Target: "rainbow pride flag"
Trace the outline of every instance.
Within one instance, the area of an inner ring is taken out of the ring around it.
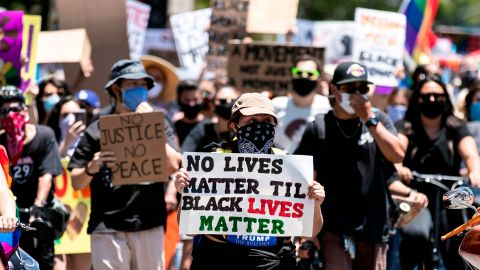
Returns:
[[[407,22],[405,47],[407,52],[418,62],[418,61],[422,54],[428,54],[436,39],[436,37],[432,30],[432,26],[437,13],[440,0],[405,0],[400,8],[400,12],[406,15]]]

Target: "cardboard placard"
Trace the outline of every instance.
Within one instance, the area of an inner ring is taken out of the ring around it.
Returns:
[[[65,76],[67,81],[72,89],[91,89],[96,91],[101,100],[103,105],[110,103],[109,97],[106,93],[104,87],[108,80],[112,65],[119,60],[129,58],[129,47],[127,33],[127,24],[126,5],[125,0],[85,0],[81,1],[73,0],[56,0],[55,3],[57,11],[59,24],[59,29],[66,29],[85,28],[91,43],[92,55],[90,63],[86,63],[85,67],[89,65],[94,67],[94,71],[89,77],[83,76],[81,68],[78,64],[64,64]]]
[[[406,15],[398,13],[376,10],[357,8],[355,14],[355,21],[357,28],[353,49],[353,59],[363,64],[367,67],[369,74],[369,80],[380,86],[394,87],[398,85],[398,81],[395,75],[395,71],[403,65],[403,58],[405,42],[406,28]]]
[[[287,90],[291,89],[291,69],[297,56],[304,54],[308,54],[318,59],[321,63],[320,71],[322,71],[323,63],[324,48],[288,45],[282,45],[271,43],[259,42],[247,43],[231,42],[229,45],[228,75],[232,85],[242,92],[258,92],[267,90],[271,90],[279,95],[286,94]]]
[[[105,116],[100,118],[99,124],[101,135],[100,139],[102,151],[110,151],[114,152],[116,159],[116,164],[112,170],[112,185],[136,184],[144,182],[164,182],[168,181],[168,174],[166,168],[166,145],[164,116],[163,112],[152,112],[150,113],[133,113]]]
[[[87,61],[90,57],[91,51],[91,45],[85,29],[81,28],[81,29],[64,30],[54,31],[42,31],[39,35],[37,55],[37,62],[42,64],[45,63],[79,63],[83,61]]]
[[[91,197],[90,186],[88,186],[82,190],[74,190],[71,184],[72,183],[70,173],[67,168],[68,166],[69,160],[62,160],[63,173],[55,178],[55,195],[71,212],[65,233],[61,238],[55,241],[55,254],[68,254],[89,253],[91,252],[90,241],[90,235],[86,233],[90,216],[91,204]]]
[[[285,34],[295,26],[295,24],[298,8],[298,0],[250,0],[246,29],[248,33],[278,34]]]
[[[205,62],[205,57],[208,50],[208,35],[207,30],[210,20],[212,10],[209,8],[172,15],[170,21],[177,51],[179,58],[182,67],[201,70]]]
[[[37,67],[37,49],[38,39],[39,33],[41,29],[41,16],[31,15],[23,15],[23,35],[22,54],[26,57],[25,62],[22,68],[21,73],[22,81],[20,87],[22,90],[26,90],[30,85],[30,84],[35,82],[35,79]]]
[[[0,86],[9,85],[20,86],[21,82],[21,66],[22,68],[21,60],[22,40],[23,24],[22,19],[23,15],[23,11],[2,11],[0,14],[0,21],[2,22],[0,25],[1,38],[0,49],[0,77],[2,78],[0,81]]]
[[[226,234],[228,242],[242,243],[242,241],[256,241],[259,246],[269,240],[268,236],[300,236],[311,237],[313,232],[314,201],[307,196],[309,184],[313,181],[313,160],[312,156],[277,155],[233,154],[185,152],[183,163],[190,176],[189,186],[184,189],[181,201],[180,232],[186,234]],[[242,235],[255,237],[245,239]]]
[[[243,40],[247,35],[246,28],[246,24],[249,2],[249,0],[211,0],[212,14],[208,31],[209,38],[208,42],[209,48],[207,55],[207,70],[216,72],[220,74],[225,75],[227,71],[228,53],[228,40],[235,39]]]
[[[130,51],[130,58],[134,60],[139,60],[142,53],[145,37],[149,19],[151,7],[148,5],[138,1],[134,0],[127,0],[126,4],[127,12],[127,26]]]

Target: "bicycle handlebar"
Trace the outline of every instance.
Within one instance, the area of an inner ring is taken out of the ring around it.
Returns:
[[[467,178],[459,176],[452,176],[437,174],[421,174],[415,171],[412,172],[413,178],[414,180],[418,182],[423,182],[432,184],[446,191],[448,191],[452,189],[448,187],[441,182],[444,181],[455,182],[452,187],[453,188],[460,185],[464,185],[469,182]]]

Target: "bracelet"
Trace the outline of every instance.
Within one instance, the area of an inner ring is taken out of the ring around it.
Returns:
[[[93,177],[95,174],[90,173],[88,170],[88,163],[85,167],[85,173],[89,176]]]

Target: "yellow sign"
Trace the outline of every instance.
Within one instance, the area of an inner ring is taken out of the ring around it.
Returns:
[[[30,84],[35,83],[36,72],[37,64],[36,57],[38,36],[41,28],[41,16],[33,15],[24,15],[23,18],[22,54],[25,58],[25,63],[21,69],[22,85],[21,89],[26,89]]]
[[[91,199],[90,188],[88,187],[81,191],[77,191],[73,190],[71,183],[70,173],[67,169],[68,164],[68,160],[62,160],[63,171],[62,175],[57,176],[55,180],[55,195],[60,200],[70,209],[71,213],[70,219],[65,232],[61,238],[55,241],[55,254],[67,254],[90,253],[90,237],[87,233],[87,229],[90,213]]]

